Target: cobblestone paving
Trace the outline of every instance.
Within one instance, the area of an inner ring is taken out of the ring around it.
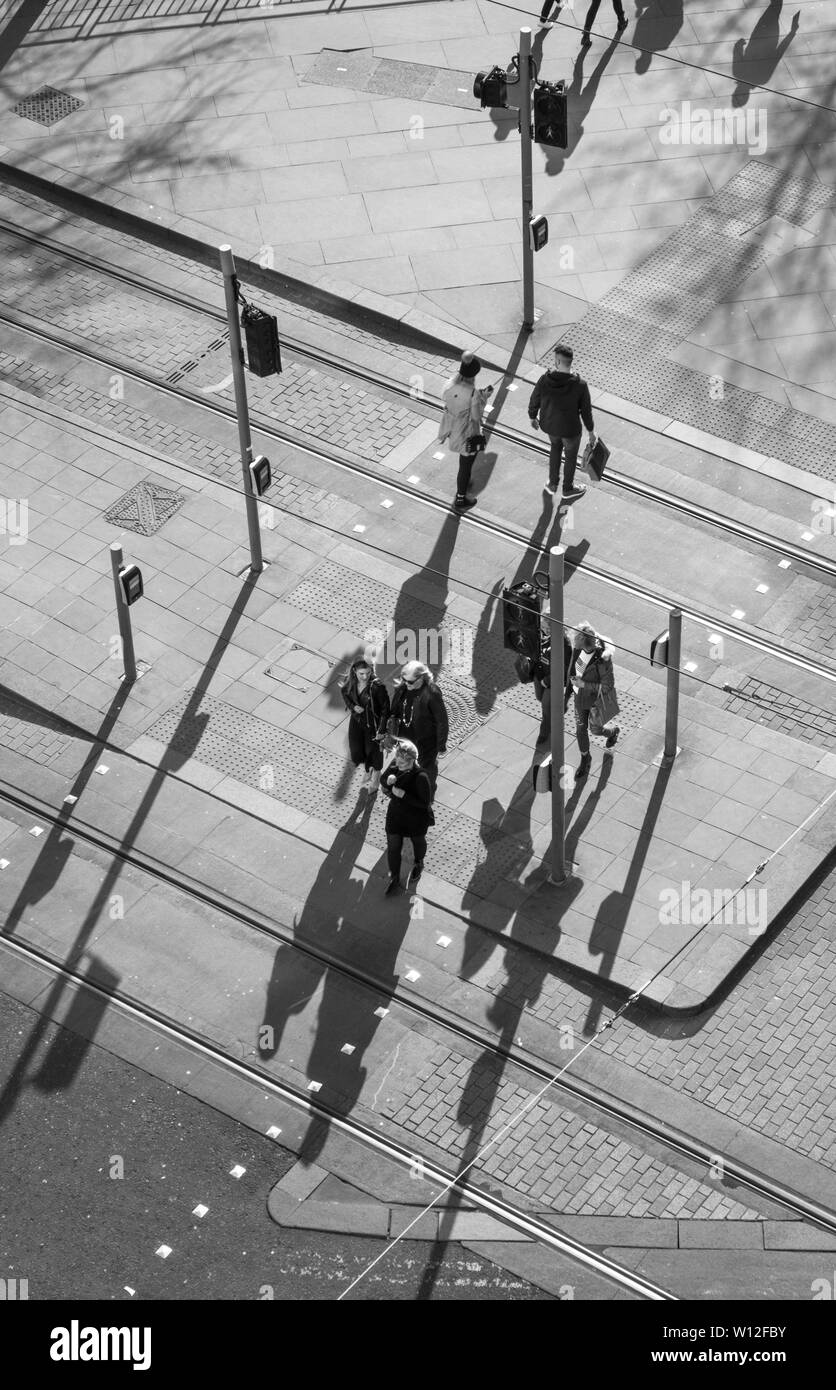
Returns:
[[[816,210],[833,210],[836,191],[813,179],[789,178],[775,167],[751,160],[712,198],[701,202],[695,213],[601,299],[572,329],[575,352],[583,357],[588,377],[597,385],[713,434],[797,466],[802,455],[804,470],[836,482],[836,425],[725,382],[722,397],[712,386],[712,379],[671,359],[675,349],[693,333],[710,309],[770,257],[752,236],[756,228],[776,215],[800,227]]]
[[[707,1017],[680,1023],[647,1018],[638,1023],[632,1014],[620,1020],[598,1044],[607,1053],[692,1098],[814,1160],[836,1169],[836,955],[836,872],[835,868],[723,1002]],[[486,981],[485,988],[554,1027],[571,1026],[580,1037],[589,1010],[598,1017],[599,1009],[576,987],[544,971],[537,959],[516,950],[505,955],[507,965]]]
[[[71,739],[64,731],[66,727],[62,721],[52,718],[48,713],[18,702],[12,697],[4,694],[0,699],[0,741],[5,748],[31,758],[41,764],[49,765],[71,745]]]
[[[15,356],[0,352],[0,379],[85,418],[93,419],[134,443],[144,444],[159,452],[200,467],[200,471],[214,478],[239,486],[241,477],[241,462],[224,447],[188,431],[71,380],[65,380],[47,369],[34,366]],[[346,515],[346,500],[273,468],[269,500],[305,519],[336,524]]]
[[[836,713],[808,703],[780,689],[750,677],[745,677],[737,688],[742,694],[729,695],[723,707],[753,722],[823,746],[836,744]]]
[[[727,1196],[717,1186],[682,1173],[669,1164],[545,1097],[512,1124],[507,1133],[477,1164],[478,1170],[563,1214],[670,1218],[756,1220],[761,1214]],[[475,1064],[439,1045],[414,1078],[408,1078],[403,1090],[388,1096],[380,1108],[417,1135],[459,1158],[466,1152],[469,1159],[516,1115],[532,1094],[503,1076],[503,1061],[484,1055]]]

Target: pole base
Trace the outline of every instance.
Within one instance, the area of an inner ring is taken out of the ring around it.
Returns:
[[[260,568],[254,568],[251,564],[244,567],[241,571],[237,572],[237,578],[243,578],[250,577],[254,579],[259,574],[264,572],[269,566],[269,561],[263,560]]]
[[[576,861],[566,861],[562,876],[557,876],[552,869],[549,872],[547,882],[553,886],[558,887],[563,887],[568,885],[576,876],[575,871],[578,867]]]
[[[119,677],[119,684],[127,682],[131,684],[140,679],[150,670],[152,663],[141,661],[136,662],[136,674],[129,674],[123,670]]]
[[[673,765],[676,757],[682,750],[678,745],[673,754],[668,755],[663,750],[652,759],[652,765],[658,767],[669,767]]]

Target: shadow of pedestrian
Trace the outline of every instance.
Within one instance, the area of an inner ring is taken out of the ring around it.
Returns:
[[[733,47],[732,74],[738,84],[732,96],[732,106],[739,107],[745,105],[749,99],[753,88],[767,85],[798,31],[800,11],[793,16],[790,29],[781,41],[779,26],[783,0],[770,0],[767,8],[757,21],[748,40],[739,37]]]
[[[368,1076],[363,1059],[382,1019],[374,1010],[388,1006],[397,986],[396,959],[411,919],[413,899],[405,893],[389,899],[384,897],[380,875],[355,876],[357,855],[368,830],[375,799],[363,793],[321,865],[294,926],[294,942],[279,945],[267,987],[263,1019],[258,1031],[258,1054],[265,1061],[276,1056],[291,1018],[304,1014],[320,994],[315,1020],[306,1030],[315,1034],[304,1073],[321,1088],[315,1095],[327,1109],[346,1117],[352,1113]],[[312,1115],[299,1156],[302,1163],[311,1164],[321,1152],[331,1128],[328,1116]],[[322,956],[336,957],[338,949],[341,957],[375,981],[374,987],[359,984]],[[301,1027],[293,1045],[294,1051],[307,1034]],[[306,953],[305,947],[315,948],[318,954]],[[377,922],[384,928],[374,931]]]
[[[444,644],[441,631],[446,611],[446,601],[449,591],[449,574],[452,557],[459,534],[460,516],[452,512],[446,515],[426,562],[409,574],[398,594],[390,629],[387,630],[385,621],[379,624],[381,630],[387,631],[386,649],[378,662],[378,676],[391,678],[406,661],[418,660],[426,664],[436,677],[444,661]]]
[[[488,114],[494,125],[494,141],[504,141],[517,127],[517,112],[502,107],[498,108],[488,108]]]
[[[654,54],[662,53],[670,47],[680,30],[684,21],[683,0],[637,0],[638,14],[632,40],[633,46],[638,50],[635,67],[636,74],[643,74],[649,70]]]
[[[619,44],[619,38],[617,34],[611,40],[598,62],[585,86],[583,84],[583,66],[586,50],[579,51],[574,63],[572,81],[568,89],[569,106],[568,143],[565,150],[555,146],[542,146],[545,156],[545,173],[549,176],[559,175],[566,161],[577,147],[584,133],[584,122],[595,99],[600,81]]]
[[[659,767],[623,887],[610,893],[598,909],[589,942],[590,955],[601,955],[601,963],[597,977],[604,982],[610,978],[639,881],[672,770],[672,765]],[[594,1033],[598,1026],[604,1001],[592,996],[583,1031],[586,1036]],[[647,906],[648,915],[653,913],[653,907]]]

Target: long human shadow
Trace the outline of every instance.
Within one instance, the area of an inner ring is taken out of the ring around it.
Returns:
[[[422,660],[436,675],[444,663],[444,652],[440,633],[445,614],[444,599],[447,594],[451,561],[458,537],[461,518],[459,514],[451,512],[446,515],[425,563],[410,573],[399,591],[391,619],[396,644],[393,661],[387,651],[378,665],[378,675],[390,676],[408,659]],[[373,625],[386,632],[388,615],[380,615]],[[419,634],[424,632],[423,649],[409,650],[409,642],[419,645]],[[451,495],[455,490],[455,474],[451,472]],[[433,589],[438,593],[438,598],[432,598]]]
[[[740,107],[747,103],[753,89],[768,83],[796,35],[799,25],[799,11],[794,15],[789,31],[782,40],[780,36],[780,18],[784,0],[769,0],[767,7],[756,23],[748,39],[739,38],[733,46],[732,74],[738,84],[731,98],[733,106]]]
[[[28,35],[52,0],[24,0],[0,33],[0,71],[4,68]]]
[[[567,136],[569,141],[565,150],[555,146],[543,146],[545,157],[545,173],[549,176],[558,175],[563,169],[566,161],[578,146],[584,134],[584,122],[597,95],[599,84],[610,61],[619,46],[619,36],[615,35],[611,40],[585,85],[583,79],[583,66],[586,50],[581,47],[574,62],[572,81],[568,89],[569,117]]]
[[[380,875],[369,875],[366,882],[353,875],[360,844],[366,837],[375,799],[363,792],[324,859],[294,925],[294,942],[279,945],[266,993],[263,1022],[259,1031],[259,1055],[266,1060],[276,1055],[289,1020],[305,1010],[321,989],[314,1039],[306,1066],[307,1077],[321,1087],[317,1098],[342,1115],[351,1115],[368,1076],[363,1060],[381,1022],[374,1007],[385,1006],[395,993],[399,978],[395,970],[398,953],[409,926],[413,900],[405,893],[385,900]],[[338,951],[356,966],[364,969],[378,982],[375,991],[352,984],[337,967],[304,952],[305,945],[336,956]],[[321,1152],[330,1131],[329,1117],[322,1115],[312,1117],[299,1154],[303,1164],[312,1164]],[[373,937],[359,928],[378,917],[385,928]]]
[[[198,710],[216,667],[233,636],[256,584],[249,575],[242,585],[166,749],[119,844],[122,851],[132,848],[169,773],[178,770],[194,753],[210,717]],[[27,907],[44,896],[39,882],[42,864],[58,883],[54,870],[66,862],[75,842],[63,840],[75,804],[65,801],[9,913],[2,934],[12,936]],[[64,994],[67,982],[59,975],[39,1007],[40,1015],[0,1093],[0,1124],[10,1114],[27,1078],[27,1070]],[[74,971],[122,873],[122,860],[114,854],[64,961],[65,968]],[[74,782],[69,795],[80,799],[129,695],[131,686],[123,682],[114,698],[93,743],[92,750]]]
[[[487,1141],[490,1145],[489,1122],[507,1064],[504,1056],[498,1054],[512,1049],[525,1011],[536,1003],[551,969],[550,957],[544,953],[543,931],[513,909],[507,909],[508,935],[503,939],[508,946],[503,958],[506,978],[486,1012],[486,1020],[498,1030],[494,1047],[486,1048],[473,1064],[457,1106],[457,1122],[468,1131],[456,1171],[457,1178],[471,1173]],[[455,1236],[455,1218],[467,1201],[466,1194],[453,1187],[448,1194],[446,1207],[440,1212],[437,1235],[429,1253],[417,1299],[430,1299],[447,1245]],[[498,803],[489,800],[483,807],[483,836],[488,854],[481,871],[487,885],[494,878],[492,858],[506,874],[507,856],[501,842],[502,820],[495,820]],[[460,975],[471,979],[490,956],[495,944],[477,940],[490,934],[475,926],[467,928]],[[553,950],[560,938],[560,923],[583,885],[574,879],[558,894],[549,923],[549,942]],[[519,817],[522,809],[520,794],[530,778],[527,772],[505,815]],[[537,950],[532,950],[532,932],[537,932]],[[481,870],[477,868],[470,883],[477,884]],[[493,933],[500,929],[500,919],[494,918]],[[542,876],[540,869],[531,876]],[[514,833],[523,838],[518,827]]]
[[[654,54],[661,54],[672,45],[684,22],[683,0],[637,0],[638,15],[631,42],[637,51],[635,70],[638,75],[649,71]]]
[[[671,764],[659,767],[624,883],[621,889],[612,891],[599,907],[590,937],[589,949],[590,955],[601,955],[601,963],[597,977],[603,982],[609,979],[618,954],[621,939],[638,884],[673,767]],[[585,1035],[595,1033],[605,1001],[592,997],[584,1026]]]

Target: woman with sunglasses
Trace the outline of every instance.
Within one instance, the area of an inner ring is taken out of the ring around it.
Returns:
[[[437,757],[446,753],[449,723],[442,692],[434,681],[430,669],[419,661],[410,661],[402,669],[400,683],[396,680],[388,731],[396,737],[413,741],[417,747],[419,766],[428,774],[433,799],[438,775]]]
[[[383,760],[382,740],[390,712],[390,699],[384,683],[377,678],[373,664],[365,658],[359,658],[352,663],[345,681],[340,686],[342,697],[350,715],[348,730],[350,757],[355,766],[364,765],[365,774],[361,787],[375,793],[378,787]]]

